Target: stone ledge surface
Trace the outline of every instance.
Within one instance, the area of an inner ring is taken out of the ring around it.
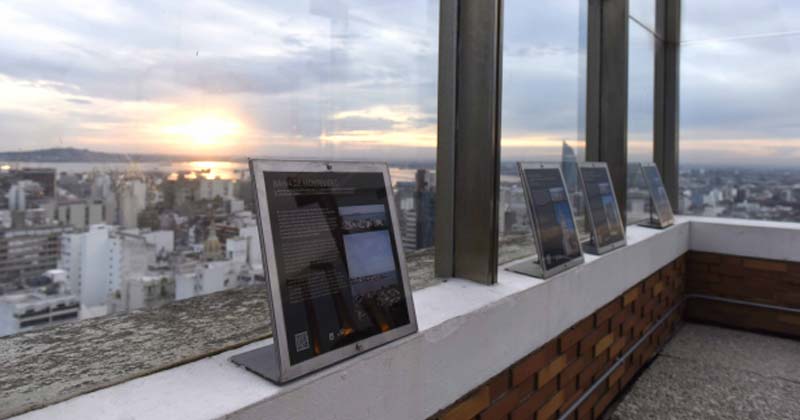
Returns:
[[[414,292],[419,332],[282,386],[277,386],[232,364],[229,360],[232,355],[267,344],[269,339],[132,380],[22,415],[19,419],[84,418],[88,415],[105,418],[192,419],[264,419],[332,418],[353,420],[381,418],[386,420],[428,417],[584,317],[656,270],[686,252],[689,240],[690,224],[684,221],[673,228],[661,231],[636,227],[629,229],[630,246],[601,257],[587,256],[586,263],[546,281],[516,274],[500,269],[498,285],[489,287],[456,278]],[[530,248],[521,245],[516,249],[530,255]]]
[[[271,331],[264,285],[256,285],[175,302],[157,309],[85,320],[7,337],[0,338],[0,419],[49,405],[80,395],[210,356],[270,337]],[[429,249],[408,253],[407,263],[412,289],[418,290],[440,283],[433,273],[434,250]],[[529,254],[533,243],[528,236],[510,236],[501,240],[501,261],[509,261]]]
[[[758,236],[759,222],[678,217],[678,227],[661,231],[633,227],[628,230],[630,247],[609,254],[615,258],[587,256],[587,263],[558,277],[562,280],[546,282],[502,272],[500,285],[489,288],[456,279],[437,287],[425,288],[442,282],[432,274],[433,253],[429,250],[409,255],[408,262],[412,283],[415,293],[421,333],[383,347],[355,361],[349,361],[288,387],[278,388],[229,364],[230,355],[245,349],[225,351],[251,343],[247,348],[265,344],[261,339],[270,335],[263,288],[241,289],[175,303],[159,310],[98,319],[0,339],[0,418],[45,406],[24,418],[47,418],[56,414],[80,418],[86,408],[114,417],[122,414],[166,419],[168,414],[185,418],[258,417],[265,406],[288,410],[282,414],[291,414],[308,394],[327,395],[318,389],[329,375],[354,379],[370,377],[361,367],[380,361],[401,370],[413,366],[414,370],[400,375],[433,381],[404,390],[420,400],[416,410],[433,414],[431,402],[414,390],[434,385],[443,387],[440,404],[447,404],[486,379],[499,368],[499,362],[476,354],[482,367],[464,371],[463,364],[451,365],[436,358],[436,366],[420,364],[442,354],[422,354],[419,348],[446,341],[475,339],[473,331],[487,329],[502,335],[507,328],[516,328],[521,349],[541,344],[552,334],[576,322],[581,315],[554,303],[567,296],[582,312],[591,313],[596,302],[621,291],[627,279],[649,274],[646,267],[657,267],[670,253],[686,251],[698,236],[698,228],[710,223],[727,239],[736,238],[738,231],[766,246],[780,246],[787,239],[800,238],[799,224],[784,224],[788,234],[770,236],[779,226],[766,226]],[[514,238],[501,243],[501,263],[531,254],[529,238]],[[531,331],[528,321],[514,318],[522,301],[538,306],[537,327]],[[509,363],[522,356],[512,347],[493,349]],[[444,384],[428,376],[451,372],[456,382]],[[704,252],[722,252],[728,249],[715,249],[711,236],[703,239]],[[746,255],[753,243],[738,242],[736,249]],[[415,360],[412,366],[396,366],[400,360]],[[170,395],[170,404],[164,404],[162,392]],[[192,411],[191,400],[204,406]],[[481,326],[465,327],[477,320],[483,320]],[[303,393],[295,392],[299,386],[309,386]],[[108,388],[77,398],[73,397],[103,388]],[[392,390],[377,388],[384,396]],[[492,323],[484,317],[493,314]],[[720,248],[733,246],[722,242]],[[386,355],[400,353],[395,359]]]

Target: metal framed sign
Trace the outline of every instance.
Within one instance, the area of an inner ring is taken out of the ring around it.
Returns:
[[[525,163],[519,162],[518,166],[528,207],[536,249],[536,258],[531,261],[526,261],[508,268],[510,271],[542,278],[546,278],[581,264],[584,260],[574,217],[561,169],[560,163]]]
[[[650,193],[650,198],[649,221],[641,225],[662,229],[668,227],[674,224],[674,216],[670,202],[657,166],[653,163],[643,163],[640,165],[642,175],[645,182]]]
[[[274,345],[235,356],[231,361],[275,382],[283,383],[417,331],[417,324],[400,236],[388,166],[380,163],[250,160],[250,167],[254,186],[263,256],[268,275],[269,307],[272,321]]]
[[[580,182],[586,198],[586,208],[591,230],[591,237],[589,241],[583,244],[584,251],[599,255],[603,254],[626,245],[625,232],[609,171],[606,162],[589,162],[579,164],[579,172]]]

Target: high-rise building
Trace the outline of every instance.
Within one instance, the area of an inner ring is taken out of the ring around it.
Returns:
[[[83,308],[106,307],[113,298],[118,298],[123,282],[129,279],[138,277],[145,274],[149,268],[155,264],[158,243],[165,242],[154,238],[149,239],[135,231],[131,232],[120,231],[109,225],[93,225],[85,232],[63,235],[59,265],[67,274],[67,280],[74,293],[79,296]]]
[[[61,270],[48,270],[36,280],[37,287],[0,296],[0,336],[9,335],[70,320],[77,320],[79,313],[79,305],[78,298],[71,291],[66,281],[66,274]]]
[[[117,199],[119,219],[119,225],[125,228],[134,228],[138,226],[138,217],[140,212],[146,208],[147,198],[147,188],[145,183],[139,179],[129,179],[124,181],[118,186],[117,193]]]
[[[0,227],[0,293],[19,289],[24,287],[24,283],[31,278],[39,276],[48,270],[56,269],[60,253],[60,236],[71,229],[55,225],[38,225],[36,226],[15,226],[9,229]]]
[[[419,169],[416,174],[416,186],[414,198],[416,221],[416,240],[415,249],[429,248],[434,246],[435,205],[435,174],[425,169]]]

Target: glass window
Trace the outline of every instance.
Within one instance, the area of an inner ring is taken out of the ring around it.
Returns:
[[[528,215],[516,166],[516,161],[541,161],[562,162],[577,218],[584,219],[583,205],[577,194],[577,162],[585,159],[586,5],[584,0],[547,0],[532,2],[520,0],[505,1],[503,53],[502,134],[501,149],[502,165],[499,232],[501,236],[519,234],[530,235]]]
[[[699,215],[800,222],[800,171],[797,164],[800,154],[800,122],[797,117],[797,98],[800,91],[800,60],[798,37],[800,5],[791,1],[771,1],[755,4],[744,1],[684,1],[683,25],[686,38],[681,47],[680,100],[680,212]]]
[[[656,32],[657,28],[656,25],[656,0],[629,0],[629,16],[641,25],[648,29],[652,32]]]
[[[645,220],[649,215],[649,199],[644,182],[634,164],[640,162],[653,161],[654,135],[655,54],[655,46],[656,38],[652,32],[641,25],[638,20],[630,19],[629,24],[628,106],[628,161],[631,165],[628,172],[628,180],[626,220],[628,224],[634,224]],[[655,13],[654,7],[650,12]]]
[[[380,1],[305,0],[301,1],[154,3],[111,0],[86,4],[62,1],[3,2],[0,6],[0,172],[0,248],[14,251],[0,256],[0,307],[0,314],[26,314],[33,300],[50,302],[23,318],[0,319],[0,335],[52,324],[55,318],[35,311],[66,307],[72,319],[160,306],[168,302],[264,281],[246,157],[389,161],[406,249],[433,247],[438,43],[438,0]]]
[[[681,33],[682,39],[685,43],[757,36],[759,37],[800,32],[800,3],[790,0],[761,0],[756,2],[748,0],[683,0],[681,5],[682,23]]]

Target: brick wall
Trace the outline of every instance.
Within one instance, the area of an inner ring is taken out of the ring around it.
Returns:
[[[800,309],[800,263],[758,259],[691,251],[687,258],[687,293],[707,295],[744,301]],[[800,336],[800,314],[763,308],[707,300],[691,299],[687,302],[686,318],[696,321],[796,337]]]
[[[617,359],[624,354],[671,308],[682,299],[686,266],[685,257],[680,257],[534,351],[431,418],[439,420],[555,419],[581,398],[594,382],[607,373]],[[571,418],[580,419],[598,418],[641,368],[655,355],[658,348],[665,344],[678,328],[682,319],[682,307],[673,313],[649,338],[604,380],[600,386],[574,411]]]

